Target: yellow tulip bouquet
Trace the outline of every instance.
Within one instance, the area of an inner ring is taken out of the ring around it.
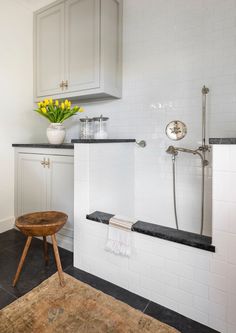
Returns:
[[[66,100],[61,102],[60,104],[58,100],[49,99],[45,99],[45,100],[38,103],[38,108],[34,110],[41,115],[46,118],[52,123],[62,123],[67,119],[79,112],[83,112],[84,110],[80,107],[75,105],[72,109],[71,106],[71,102],[66,99]]]

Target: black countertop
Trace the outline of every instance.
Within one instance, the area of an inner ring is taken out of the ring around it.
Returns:
[[[215,252],[215,246],[212,245],[212,238],[208,236],[202,235],[197,234],[181,230],[178,230],[171,228],[159,225],[141,221],[137,221],[132,227],[132,231],[163,239],[193,247],[212,252]],[[109,219],[115,215],[97,211],[86,216],[87,219],[90,220],[106,224],[109,224]]]
[[[228,145],[232,144],[236,144],[236,138],[209,138],[209,143],[213,145],[220,144],[227,145],[228,143]]]
[[[74,143],[86,143],[90,144],[95,143],[125,143],[134,142],[137,140],[133,139],[72,139],[71,142]]]
[[[72,143],[65,143],[58,145],[47,143],[30,143],[28,144],[12,144],[13,147],[18,147],[35,148],[48,148],[55,149],[53,148],[60,149],[74,149],[74,144]]]
[[[98,143],[125,143],[136,142],[136,140],[134,139],[73,139],[72,138],[71,143],[64,143],[60,145],[58,145],[47,143],[15,143],[11,145],[14,147],[18,147],[37,148],[53,148],[60,149],[74,149],[74,144],[79,144],[79,143],[83,144],[85,143],[89,144]]]

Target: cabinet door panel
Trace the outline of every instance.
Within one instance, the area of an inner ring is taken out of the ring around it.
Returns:
[[[73,203],[74,191],[74,160],[72,156],[53,156],[49,156],[50,162],[50,167],[47,173],[47,210],[55,210],[64,212],[69,216],[68,221],[66,225],[59,233],[69,237],[73,237],[73,223],[74,207]]]
[[[65,15],[65,23],[66,31],[65,35],[66,45],[66,78],[68,81],[69,86],[67,91],[70,92],[88,89],[97,88],[99,87],[99,76],[100,54],[100,45],[99,41],[100,31],[100,22],[99,18],[100,12],[100,0],[66,0]]]
[[[36,65],[35,67],[37,80],[36,85],[37,89],[36,93],[37,97],[51,95],[61,93],[60,83],[64,78],[65,73],[64,58],[64,4],[59,4],[43,12],[36,15],[35,22],[36,34],[35,38],[36,42],[35,49]]]
[[[44,157],[43,155],[25,154],[18,154],[18,182],[17,186],[18,190],[18,200],[17,214],[18,216],[27,213],[38,211],[42,211],[46,209],[46,170],[41,163]]]

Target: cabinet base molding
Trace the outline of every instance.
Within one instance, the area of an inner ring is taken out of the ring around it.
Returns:
[[[4,219],[0,220],[0,233],[10,230],[10,229],[14,228],[15,218],[16,217],[11,216],[13,217],[11,217]]]
[[[57,239],[58,246],[63,248],[69,251],[73,252],[73,238],[68,237],[58,234],[56,235]]]

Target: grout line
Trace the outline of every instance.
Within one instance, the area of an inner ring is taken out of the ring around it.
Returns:
[[[1,285],[0,290],[2,289],[4,292],[13,297],[16,299],[17,299],[22,296],[19,296],[19,297],[13,294],[7,290],[3,287]]]
[[[151,302],[152,301],[148,300],[147,304],[142,312],[145,313],[146,310]]]
[[[65,273],[66,271],[67,270],[72,267],[73,267],[73,264],[71,264],[64,269],[63,270]]]

